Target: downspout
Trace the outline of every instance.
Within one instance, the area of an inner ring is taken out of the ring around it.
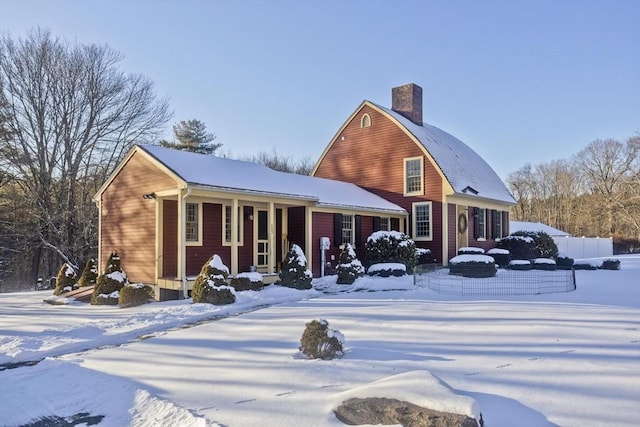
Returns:
[[[187,188],[186,194],[182,197],[181,206],[182,213],[181,224],[181,244],[180,249],[182,253],[181,260],[181,265],[183,294],[183,298],[186,299],[188,298],[188,291],[186,269],[186,199],[190,196],[191,192],[191,188]]]
[[[98,245],[97,264],[98,272],[103,271],[102,266],[102,257],[101,259],[102,251],[101,243],[102,241],[102,232],[101,209],[101,194],[99,199],[94,199],[94,203],[95,203],[98,210]]]

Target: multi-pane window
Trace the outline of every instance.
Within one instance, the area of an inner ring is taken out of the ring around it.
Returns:
[[[364,114],[362,117],[361,122],[361,127],[363,128],[370,127],[371,125],[371,119],[369,115],[368,114]]]
[[[493,225],[493,229],[494,239],[498,239],[502,237],[503,235],[503,229],[502,212],[500,211],[495,211],[495,213]]]
[[[380,231],[390,231],[390,219],[387,217],[380,217],[379,228]]]
[[[223,222],[224,226],[223,232],[224,236],[224,244],[230,245],[232,241],[232,228],[231,224],[232,218],[232,206],[228,205],[225,205],[224,208]],[[242,221],[241,208],[239,205],[238,210],[238,218],[237,233],[238,243],[242,243]]]
[[[416,158],[405,159],[404,163],[405,181],[405,194],[423,194],[423,161],[421,156]]]
[[[197,242],[199,239],[199,219],[198,215],[199,211],[199,207],[197,203],[186,203],[186,242]]]
[[[486,209],[484,209],[480,208],[479,210],[478,208],[478,215],[476,225],[477,223],[476,238],[477,239],[485,239],[486,237]]]
[[[342,244],[347,244],[345,243],[354,244],[353,236],[354,238],[354,217],[351,215],[342,215]]]
[[[413,203],[413,230],[414,240],[432,240],[432,203],[430,202]]]

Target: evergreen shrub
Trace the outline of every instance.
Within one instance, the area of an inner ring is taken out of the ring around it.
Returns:
[[[405,265],[407,270],[411,270],[417,264],[419,253],[416,248],[415,242],[406,234],[396,231],[377,231],[369,236],[365,245],[368,265],[383,263],[401,263]]]
[[[574,263],[574,259],[566,255],[559,254],[557,258],[556,259],[556,265],[557,269],[562,270],[571,270],[573,267]]]
[[[121,267],[121,261],[116,252],[111,253],[104,271],[98,278],[92,294],[91,304],[96,305],[117,305],[119,301],[119,292],[128,282],[126,274]]]
[[[527,260],[537,258],[537,252],[535,242],[532,236],[517,235],[515,234],[501,238],[497,244],[497,248],[508,250],[512,259],[517,260]]]
[[[56,286],[54,290],[54,295],[59,295],[70,291],[78,287],[76,280],[77,278],[74,269],[65,262],[63,264],[58,272],[56,279]]]
[[[402,263],[380,263],[371,265],[367,270],[367,276],[391,277],[389,276],[399,277],[403,276],[407,274],[406,265]]]
[[[484,249],[475,247],[460,247],[458,251],[458,255],[480,255],[485,253]]]
[[[512,270],[525,271],[532,270],[533,266],[529,260],[513,260],[508,263],[508,268]]]
[[[97,281],[98,273],[97,267],[95,259],[91,258],[86,263],[78,282],[79,287],[91,286],[95,286]]]
[[[255,272],[248,273],[241,273],[237,275],[231,279],[231,286],[237,291],[241,291],[250,290],[257,291],[261,290],[264,286],[262,279],[262,274]]]
[[[557,269],[556,264],[554,260],[550,258],[537,258],[533,260],[533,269],[538,270],[554,271]]]
[[[604,260],[600,268],[602,269],[609,270],[620,270],[620,260],[616,259],[608,259]]]
[[[278,284],[284,286],[301,290],[312,288],[312,273],[307,267],[307,260],[301,248],[297,244],[292,244],[290,249],[286,256],[279,274],[279,280]]]
[[[150,286],[139,283],[125,285],[120,291],[119,294],[118,304],[124,307],[137,306],[151,302],[154,300],[154,292],[152,287]]]
[[[339,263],[336,269],[337,273],[337,284],[353,284],[358,277],[363,277],[365,270],[361,262],[358,260],[355,252],[350,244],[345,244],[343,249],[340,254],[339,259]]]
[[[192,299],[193,303],[208,303],[216,305],[223,305],[230,304],[235,302],[235,289],[227,285],[226,280],[228,277],[229,272],[228,268],[216,253],[203,265],[199,274],[196,279],[192,289]]]
[[[308,359],[315,359],[330,360],[339,357],[343,354],[343,350],[344,336],[337,330],[330,329],[327,321],[323,319],[318,319],[307,323],[300,341],[300,345],[299,349]]]
[[[573,269],[576,270],[597,270],[598,266],[587,260],[574,260]]]
[[[495,263],[499,265],[502,268],[506,268],[511,260],[511,256],[508,250],[496,248],[491,248],[486,254],[490,256],[494,259]]]
[[[485,255],[459,255],[449,260],[449,274],[472,278],[478,278],[495,277],[497,270],[496,265],[494,260],[491,256]]]

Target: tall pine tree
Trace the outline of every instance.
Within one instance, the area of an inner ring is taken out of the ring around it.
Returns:
[[[161,140],[160,145],[164,147],[182,150],[202,154],[212,155],[223,144],[219,143],[213,143],[216,137],[214,133],[208,132],[204,123],[196,119],[182,120],[173,126],[174,138],[173,142]]]

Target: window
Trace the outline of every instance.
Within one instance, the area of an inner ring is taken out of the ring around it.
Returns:
[[[390,219],[386,217],[380,217],[379,228],[380,231],[390,231]]]
[[[423,160],[421,156],[416,158],[409,158],[404,160],[404,178],[405,176],[404,189],[405,195],[419,195],[423,194]]]
[[[354,238],[354,223],[353,216],[349,215],[342,215],[342,239],[341,244],[345,244],[347,243],[354,244],[353,236]]]
[[[371,125],[371,119],[369,115],[368,114],[364,114],[362,117],[361,122],[361,127],[363,128],[370,127]]]
[[[200,241],[199,224],[199,203],[186,203],[186,241],[188,242],[195,243]]]
[[[478,240],[486,239],[486,209],[477,208],[476,218],[475,225],[475,239]]]
[[[503,230],[502,211],[493,211],[494,212],[493,231],[493,237],[494,239],[498,239],[502,237],[503,235]]]
[[[231,245],[232,241],[232,230],[231,226],[232,216],[232,206],[228,205],[225,205],[223,211],[223,234],[224,238],[223,243],[225,245]],[[243,230],[242,223],[243,225],[242,207],[238,205],[238,229],[237,233],[238,239],[238,244],[242,244],[243,240],[242,232]]]
[[[413,203],[413,236],[414,240],[432,240],[432,202]]]

